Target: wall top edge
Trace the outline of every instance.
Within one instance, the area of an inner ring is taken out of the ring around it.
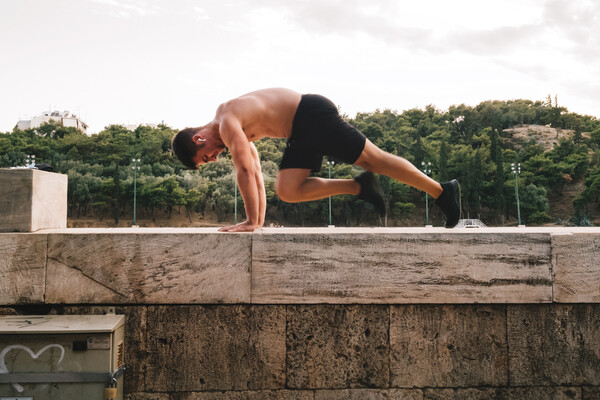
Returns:
[[[53,229],[42,229],[35,232],[4,232],[0,234],[20,234],[139,234],[208,234],[231,235],[281,235],[316,234],[320,235],[331,234],[413,234],[421,235],[432,234],[460,235],[465,234],[538,234],[565,235],[586,233],[591,234],[600,234],[600,227],[526,227],[522,228],[512,227],[477,228],[455,229],[414,227],[408,228],[348,228],[344,227],[336,228],[319,227],[307,228],[263,228],[252,233],[228,233],[218,232],[218,227],[188,228],[146,228],[140,227],[132,228],[121,227],[119,228],[75,228]]]

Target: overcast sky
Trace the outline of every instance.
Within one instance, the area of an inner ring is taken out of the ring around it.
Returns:
[[[217,106],[223,101],[264,87],[287,87],[303,93],[320,93],[330,98],[348,115],[388,108],[400,111],[432,104],[443,111],[453,104],[475,105],[484,100],[532,99],[543,100],[550,94],[571,111],[600,117],[600,0],[428,0],[413,1],[371,0],[246,0],[0,0],[0,132],[11,131],[20,117],[33,116],[51,108],[79,113],[95,134],[109,124],[164,123],[175,128],[203,125],[211,119]]]

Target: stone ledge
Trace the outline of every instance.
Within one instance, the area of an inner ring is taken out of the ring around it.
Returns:
[[[230,234],[220,233],[214,228],[114,228],[110,229],[67,229],[45,230],[32,233],[0,233],[0,247],[3,255],[0,266],[0,304],[13,305],[36,303],[100,304],[357,304],[459,304],[487,303],[491,304],[564,302],[571,303],[600,303],[600,228],[487,228],[446,230],[442,228],[267,228],[255,233]]]

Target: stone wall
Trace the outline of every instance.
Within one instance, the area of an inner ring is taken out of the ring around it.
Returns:
[[[126,316],[126,363],[125,391],[129,400],[284,399],[600,399],[600,229],[489,229],[479,230],[395,229],[337,229],[273,230],[252,234],[217,234],[214,230],[162,229],[62,230],[23,234],[0,234],[0,314],[98,314],[113,308]]]

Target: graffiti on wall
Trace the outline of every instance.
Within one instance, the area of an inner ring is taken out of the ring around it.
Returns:
[[[29,347],[22,345],[16,344],[5,347],[0,353],[0,374],[5,374],[9,373],[8,369],[6,366],[5,358],[8,353],[13,350],[18,349],[22,350],[26,352],[34,359],[38,358],[46,351],[51,348],[57,348],[61,350],[61,355],[57,363],[57,365],[61,363],[65,354],[65,350],[64,347],[58,344],[49,344],[42,348],[37,352],[32,351]],[[20,393],[24,392],[23,391],[23,387],[17,383],[13,383],[13,387]]]

